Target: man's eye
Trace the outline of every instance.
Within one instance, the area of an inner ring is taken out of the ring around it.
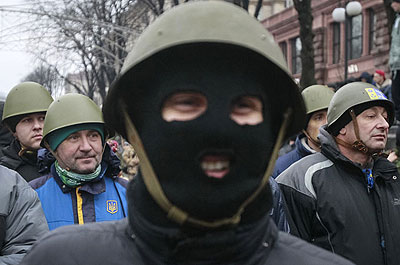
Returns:
[[[207,108],[207,100],[205,96],[197,92],[179,92],[172,95],[165,100],[162,110],[162,115],[163,119],[169,122],[172,121],[186,121],[194,119],[204,113]]]
[[[315,120],[319,121],[322,120],[323,116],[322,118],[322,115],[317,115],[315,118]]]
[[[258,109],[261,105],[258,99],[254,97],[250,97],[246,96],[247,97],[242,97],[238,99],[233,102],[232,113],[240,114],[244,114],[250,112],[254,110],[258,110]]]
[[[70,140],[75,140],[79,139],[79,136],[75,135],[71,135],[67,138]]]
[[[198,106],[194,100],[190,99],[182,99],[180,100],[176,100],[175,105],[176,107],[181,108],[192,108],[192,107],[194,108]]]
[[[89,135],[90,138],[95,139],[99,137],[99,134],[97,133],[93,133]]]

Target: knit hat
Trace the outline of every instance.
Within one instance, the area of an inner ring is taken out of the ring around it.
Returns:
[[[380,70],[377,70],[374,72],[380,75],[385,79],[383,80],[387,79],[385,77],[385,75],[384,71]],[[400,0],[398,0],[399,1],[400,3]]]
[[[391,2],[395,2],[400,3],[400,0],[394,0]]]
[[[93,130],[97,131],[101,135],[102,141],[103,144],[104,142],[104,128],[103,124],[92,123],[88,123],[86,124],[79,124],[62,128],[58,130],[54,131],[49,135],[48,136],[48,142],[52,150],[55,151],[60,144],[70,135],[76,132],[83,130]]]

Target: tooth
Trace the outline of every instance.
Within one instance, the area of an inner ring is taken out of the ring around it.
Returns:
[[[201,168],[204,170],[222,170],[226,168],[229,168],[229,161],[218,161],[216,162],[202,162],[201,164]]]

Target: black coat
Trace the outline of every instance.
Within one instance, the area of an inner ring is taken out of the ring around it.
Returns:
[[[14,139],[12,143],[8,146],[2,149],[2,155],[0,158],[0,165],[2,165],[16,171],[28,182],[43,175],[43,174],[39,172],[39,167],[37,163],[37,153],[35,152],[30,153],[27,152],[21,156],[17,155],[21,149],[20,143]]]
[[[321,129],[320,139],[322,143],[322,149],[321,153],[310,155],[295,163],[280,175],[277,179],[285,198],[290,215],[289,222],[291,233],[335,253],[343,256],[359,265],[400,265],[400,177],[395,165],[384,158],[379,157],[374,159],[372,173],[375,178],[375,183],[372,189],[368,189],[367,179],[360,166],[348,159],[340,153],[333,139],[326,130]]]
[[[142,231],[147,236],[143,238],[133,232],[126,219],[114,222],[96,223],[80,226],[69,226],[54,230],[41,239],[40,243],[34,246],[20,265],[44,265],[48,264],[67,265],[118,265],[129,264],[140,265],[183,264],[187,265],[214,264],[244,265],[248,264],[261,265],[268,264],[295,265],[322,265],[339,264],[348,265],[353,264],[340,257],[305,242],[288,234],[279,231],[267,215],[263,220],[250,227],[243,227],[233,230],[205,234],[201,237],[183,238],[176,237],[175,229],[169,229],[149,226]]]

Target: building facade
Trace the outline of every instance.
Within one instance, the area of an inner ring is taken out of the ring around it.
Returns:
[[[388,61],[389,53],[389,43],[390,37],[384,5],[382,0],[359,0],[362,6],[362,10],[361,14],[350,18],[347,24],[333,21],[332,12],[336,7],[344,7],[346,1],[334,0],[313,0],[312,4],[314,43],[315,77],[319,84],[328,84],[344,81],[345,53],[345,45],[347,41],[348,61],[348,78],[356,78],[360,77],[361,73],[366,72],[373,74],[376,69],[382,69],[389,75]],[[300,78],[301,70],[301,62],[300,58],[301,44],[299,36],[300,27],[297,16],[297,12],[293,6],[291,6],[278,13],[275,14],[262,21],[263,25],[272,33],[275,39],[280,46],[287,60],[288,65],[295,78]],[[349,26],[345,37],[345,25]]]

